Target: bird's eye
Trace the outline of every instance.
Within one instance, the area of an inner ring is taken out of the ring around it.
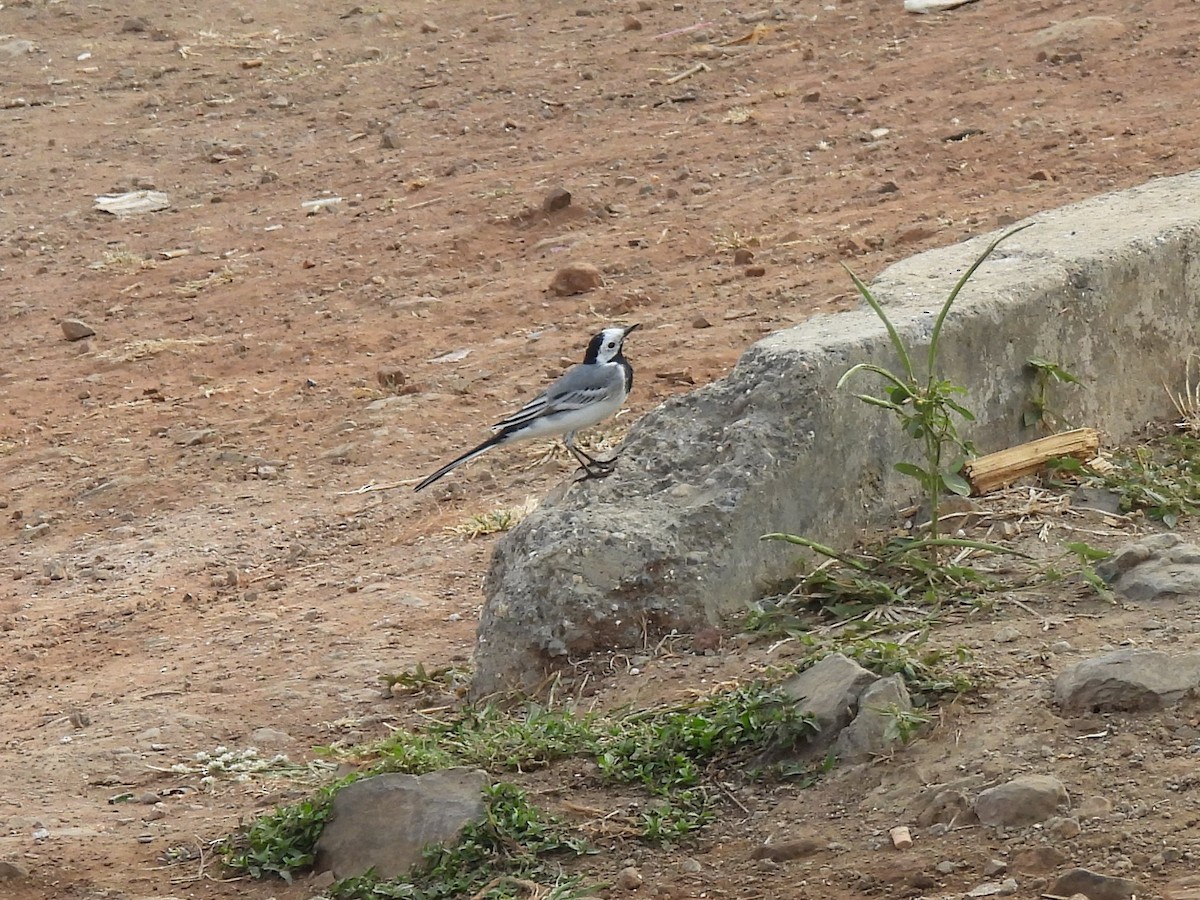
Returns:
[[[615,348],[616,344],[614,341],[609,341],[606,345],[608,349],[612,349]]]

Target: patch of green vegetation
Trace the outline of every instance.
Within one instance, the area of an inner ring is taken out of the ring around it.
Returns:
[[[750,630],[794,634],[805,632],[804,616],[813,612],[844,627],[857,624],[857,631],[869,630],[876,633],[897,628],[911,629],[914,620],[929,619],[950,604],[979,604],[986,595],[1002,587],[994,576],[969,561],[975,553],[999,553],[1019,557],[1024,555],[1007,547],[960,538],[895,538],[883,544],[839,552],[800,536],[779,533],[763,536],[812,549],[828,558],[814,567],[801,560],[796,563],[802,571],[787,590],[760,603],[746,625]],[[956,550],[955,554],[940,558],[929,555],[930,544],[942,551]]]
[[[1181,519],[1196,515],[1200,510],[1200,436],[1185,433],[1165,436],[1141,446],[1117,451],[1111,457],[1112,471],[1097,478],[1101,483],[1120,497],[1122,510],[1126,512],[1141,510],[1149,518],[1162,521],[1168,528],[1175,528]]]
[[[494,774],[524,772],[570,758],[594,760],[601,781],[637,787],[647,799],[629,824],[644,841],[659,842],[682,839],[711,823],[722,799],[706,772],[718,764],[727,779],[729,766],[769,761],[792,750],[815,732],[816,726],[776,684],[758,681],[683,704],[629,713],[578,714],[530,703],[514,710],[491,706],[465,709],[445,719],[433,719],[419,729],[399,731],[373,750],[377,761],[368,774],[390,771],[418,774],[454,766],[478,766]],[[368,875],[337,884],[333,896],[350,900],[382,897],[427,900],[455,897],[508,897],[534,886],[538,896],[578,897],[586,892],[577,882],[554,875],[552,888],[544,885],[551,872],[546,858],[563,852],[584,853],[584,842],[564,825],[536,810],[516,787],[499,783],[488,793],[488,821],[469,827],[455,847],[430,849],[422,869],[402,881],[385,882]],[[285,879],[312,864],[315,843],[328,816],[332,796],[345,780],[303,801],[262,816],[226,843],[223,855],[230,868],[258,877],[276,875]]]
[[[218,847],[227,866],[256,878],[276,876],[291,884],[294,873],[308,869],[313,864],[315,846],[329,815],[331,800],[336,791],[355,779],[347,778],[322,788],[313,795],[297,803],[277,809],[258,818],[239,833],[228,838]]]

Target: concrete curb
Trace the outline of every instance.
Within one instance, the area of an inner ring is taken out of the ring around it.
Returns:
[[[605,649],[640,647],[645,637],[671,629],[691,630],[742,609],[793,566],[794,549],[758,538],[780,529],[839,545],[874,516],[912,497],[912,482],[891,471],[893,463],[911,452],[890,416],[834,386],[854,362],[896,363],[883,326],[867,308],[843,314],[819,316],[752,345],[727,378],[665,403],[639,421],[627,442],[617,476],[560,491],[499,543],[485,583],[486,598],[476,651],[476,693],[535,688],[570,659]],[[1173,411],[1162,384],[1181,385],[1186,357],[1200,346],[1200,173],[1193,172],[1037,215],[1035,225],[1005,242],[968,283],[946,325],[941,363],[946,376],[970,388],[966,403],[979,417],[968,433],[982,454],[1038,436],[1021,422],[1034,380],[1024,361],[1036,355],[1063,365],[1086,380],[1083,386],[1055,392],[1059,413],[1071,422],[1097,427],[1115,441]],[[961,274],[998,233],[910,258],[887,269],[872,286],[905,339],[924,349],[938,307]]]

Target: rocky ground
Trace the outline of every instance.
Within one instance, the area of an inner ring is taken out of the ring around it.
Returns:
[[[1,888],[13,898],[308,897],[312,886],[222,881],[212,861],[170,864],[282,796],[277,778],[233,779],[195,755],[254,748],[305,763],[318,745],[377,738],[398,713],[377,679],[415,666],[466,663],[492,538],[469,539],[446,529],[546,492],[572,468],[546,445],[497,453],[416,498],[406,489],[577,357],[598,324],[641,321],[629,351],[640,376],[626,423],[667,396],[719,377],[759,335],[853,302],[841,261],[869,277],[889,262],[1082,197],[1197,168],[1194,123],[1200,21],[1187,0],[970,5],[940,16],[909,16],[897,1],[748,7],[713,2],[331,5],[124,3],[120,9],[54,0],[8,0],[0,6],[0,286],[0,499],[9,531],[0,551],[0,736],[0,855],[17,875]],[[971,645],[995,687],[945,711],[932,735],[892,759],[801,792],[754,797],[709,840],[637,859],[648,894],[745,897],[952,894],[990,880],[989,865],[1048,840],[1058,853],[1046,871],[1074,863],[1142,879],[1154,891],[1190,870],[1197,825],[1188,810],[1194,710],[1107,718],[1056,714],[1046,680],[1071,662],[1123,644],[1194,648],[1187,605],[1117,606],[1055,598],[964,622],[937,640]],[[1057,777],[1076,800],[1099,797],[1080,832],[954,830],[897,856],[884,835],[924,786],[944,780],[949,767],[996,782],[1026,772]],[[716,656],[664,652],[656,678],[630,675],[615,661],[611,689],[644,701],[750,669],[755,654],[726,642]],[[815,833],[825,849],[807,861],[748,860],[767,834]],[[121,217],[94,208],[95,197],[137,190],[165,193],[169,208]],[[566,298],[545,290],[566,262],[595,264],[604,286]],[[565,208],[543,206],[557,187],[573,195]]]

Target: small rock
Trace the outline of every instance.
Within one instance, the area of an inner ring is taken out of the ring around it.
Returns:
[[[698,315],[692,319],[691,326],[695,329],[704,329],[712,327],[712,323],[702,315]]]
[[[681,861],[679,867],[681,871],[690,874],[699,874],[703,869],[702,863],[692,857],[688,857]]]
[[[487,814],[482,791],[490,781],[485,772],[458,768],[432,772],[421,776],[386,774],[365,778],[340,789],[333,799],[331,816],[316,844],[316,870],[330,870],[339,878],[354,877],[374,868],[378,877],[392,879],[407,873],[411,866],[421,860],[424,848],[430,843],[452,841],[468,823],[479,821]]]
[[[1165,900],[1200,900],[1200,875],[1187,875],[1172,880],[1163,887],[1162,893]],[[4,877],[0,873],[0,878]]]
[[[8,860],[0,860],[0,882],[23,879],[29,876],[29,870],[20,863]]]
[[[264,726],[256,729],[249,734],[248,739],[251,744],[258,748],[275,749],[292,745],[295,740],[285,732]]]
[[[1070,896],[1076,894],[1083,894],[1090,900],[1130,900],[1141,892],[1137,883],[1129,879],[1104,875],[1082,868],[1075,868],[1057,878],[1047,893],[1059,896]]]
[[[747,277],[756,278],[765,276],[766,272],[766,267],[759,265],[745,267],[744,274]]]
[[[45,575],[53,581],[65,580],[67,576],[67,569],[64,563],[59,559],[53,559],[45,562],[43,569]]]
[[[69,341],[78,341],[95,335],[96,333],[91,326],[79,319],[64,319],[60,324],[64,337]]]
[[[808,669],[790,678],[782,684],[782,692],[794,701],[801,710],[812,715],[821,730],[802,751],[806,755],[824,755],[840,733],[852,720],[860,696],[865,689],[880,678],[840,653],[834,653],[824,658]]]
[[[986,882],[979,885],[967,892],[966,896],[970,898],[997,896],[1001,894],[1003,889],[1001,884],[996,882]]]
[[[1094,795],[1084,798],[1077,806],[1075,810],[1077,817],[1082,820],[1105,817],[1111,810],[1112,804],[1108,799],[1102,796]]]
[[[897,245],[902,245],[918,243],[936,236],[938,233],[938,229],[929,225],[918,224],[910,227],[898,233],[893,241]]]
[[[1172,656],[1163,651],[1129,648],[1078,663],[1065,670],[1055,681],[1055,700],[1065,712],[1155,711],[1175,705],[1200,686],[1200,653],[1189,653]]]
[[[268,104],[269,107],[277,109],[284,109],[289,107],[292,105],[290,99],[283,95],[274,95],[269,99]]]
[[[1032,824],[1044,821],[1053,815],[1060,805],[1066,804],[1069,799],[1065,788],[1059,780],[1051,776],[1033,775],[1021,777],[981,792],[975,801],[974,810],[983,824],[997,826],[1015,826]]]
[[[623,30],[628,31],[639,31],[643,29],[643,24],[636,16],[629,14],[624,18],[623,25]]]
[[[1000,643],[1010,643],[1022,638],[1022,632],[1015,626],[1009,625],[998,630],[993,636],[993,641]]]
[[[1002,896],[1008,896],[1016,893],[1020,887],[1015,878],[1008,878],[1001,882],[999,894]]]
[[[643,878],[639,870],[634,866],[627,866],[618,873],[616,880],[617,887],[626,891],[633,891],[640,887],[643,882]]]
[[[958,865],[954,862],[949,860],[942,860],[936,864],[935,869],[939,874],[946,875],[952,874],[958,869]]]
[[[542,206],[544,211],[549,212],[555,212],[566,208],[572,203],[572,196],[570,192],[561,186],[555,188],[549,192],[543,200]]]
[[[1079,822],[1076,818],[1062,817],[1053,817],[1045,822],[1044,827],[1047,833],[1059,840],[1069,840],[1078,836],[1082,830]]]
[[[561,268],[555,273],[548,288],[558,296],[569,296],[589,292],[604,285],[603,275],[597,267],[589,263],[572,263]]]
[[[1055,847],[1043,845],[1021,851],[1014,856],[1012,863],[1012,869],[1018,873],[1031,874],[1039,874],[1052,871],[1066,862],[1067,857]]]
[[[1048,182],[1053,180],[1051,174],[1046,169],[1040,169],[1033,172],[1028,176],[1030,181],[1037,181]]]
[[[380,146],[384,149],[400,149],[403,145],[402,135],[395,129],[390,128],[384,130],[381,135],[380,142]]]
[[[802,102],[807,103],[814,103],[820,100],[821,94],[820,90],[812,90],[803,94],[801,98]]]
[[[433,34],[438,33],[440,29],[438,25],[430,20],[426,20],[421,23],[420,28],[421,33],[426,34]]]
[[[991,859],[984,866],[981,873],[988,878],[993,878],[998,875],[1006,873],[1008,867],[1005,861],[997,859]]]
[[[843,761],[867,760],[883,752],[902,737],[895,725],[896,715],[910,712],[913,708],[911,699],[902,676],[897,674],[878,680],[864,689],[858,699],[856,716],[837,738],[832,751]]]
[[[734,264],[741,266],[749,265],[754,259],[754,255],[753,251],[745,247],[740,247],[734,250]]]
[[[769,859],[779,862],[791,860],[811,855],[824,847],[824,842],[809,837],[794,840],[768,843],[755,848],[751,855],[751,859]]]

